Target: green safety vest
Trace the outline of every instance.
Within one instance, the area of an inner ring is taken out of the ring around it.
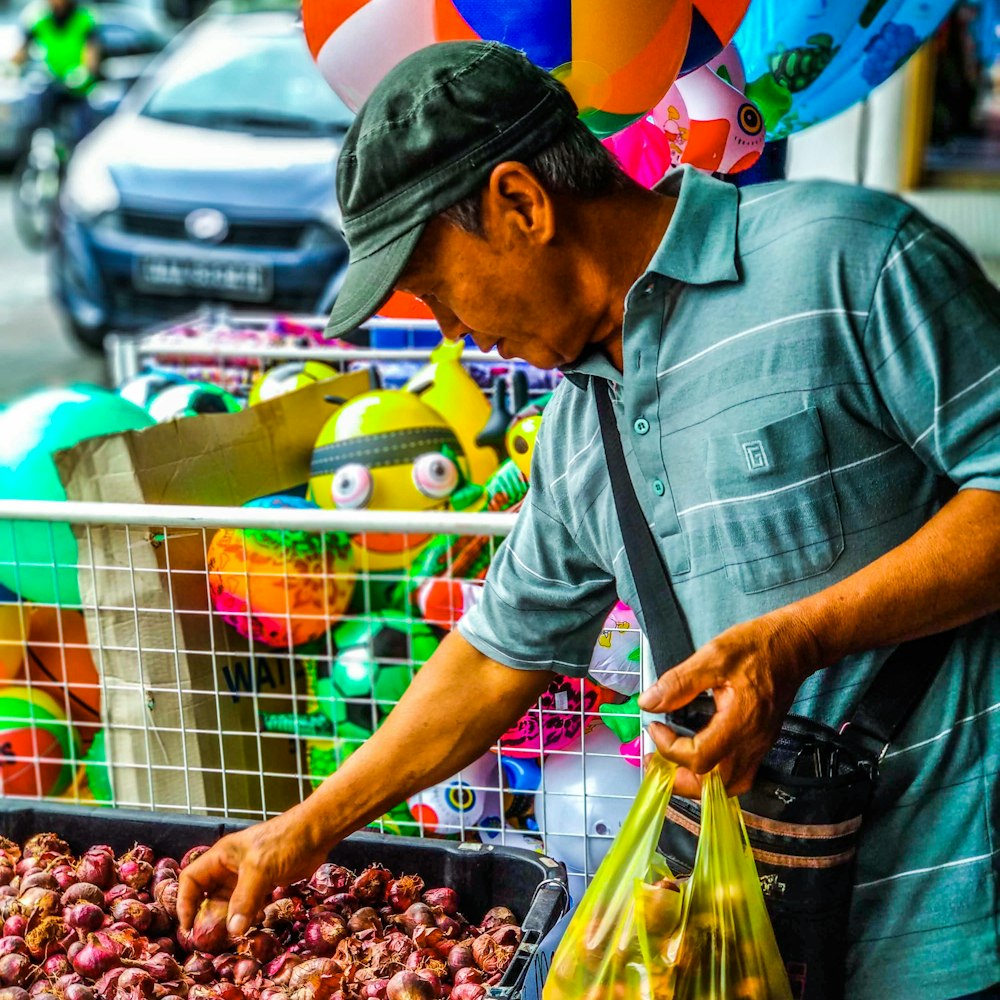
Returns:
[[[64,82],[71,73],[83,65],[86,46],[96,27],[96,21],[92,13],[84,8],[76,8],[65,22],[58,23],[51,12],[47,12],[32,25],[30,33],[33,40],[43,52],[46,66],[55,78]],[[87,84],[82,89],[87,89],[93,81],[88,78]]]

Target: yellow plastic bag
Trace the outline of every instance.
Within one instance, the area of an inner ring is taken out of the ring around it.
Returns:
[[[703,782],[701,833],[693,871],[689,879],[674,879],[656,847],[675,776],[675,766],[654,755],[629,814],[577,910],[557,950],[543,992],[543,1000],[791,1000],[790,987],[769,920],[737,799],[727,797],[720,776],[712,771]]]

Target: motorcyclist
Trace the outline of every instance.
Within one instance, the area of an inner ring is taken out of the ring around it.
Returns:
[[[52,79],[43,96],[41,114],[44,122],[55,125],[65,113],[73,140],[78,140],[87,131],[85,97],[95,84],[101,60],[97,18],[92,10],[75,0],[45,0],[42,4],[29,6],[22,22],[24,35],[22,43],[12,60],[15,65],[22,66],[34,58],[43,63]]]

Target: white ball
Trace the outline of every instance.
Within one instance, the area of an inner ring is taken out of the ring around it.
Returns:
[[[422,823],[426,833],[455,833],[478,825],[490,812],[499,814],[502,782],[499,758],[489,752],[453,777],[409,798],[407,804],[413,817]]]
[[[544,759],[542,787],[536,797],[535,816],[544,840],[546,854],[565,863],[571,871],[593,875],[609,849],[613,839],[620,829],[638,791],[642,776],[641,769],[630,764],[621,756],[619,740],[606,726],[600,725],[589,734],[579,737],[562,752],[550,754]]]

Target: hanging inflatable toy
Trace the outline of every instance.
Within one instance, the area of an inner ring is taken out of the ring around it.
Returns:
[[[178,372],[154,369],[139,374],[126,380],[118,387],[117,392],[119,396],[140,407],[147,408],[153,398],[171,386],[186,384],[189,380]]]
[[[213,536],[207,552],[207,570],[212,601],[217,613],[243,636],[273,647],[288,648],[312,641],[325,633],[349,605],[355,583],[352,548],[344,533],[295,530],[221,528]],[[278,495],[251,501],[245,506],[294,510],[317,509],[316,505],[300,497]]]
[[[78,735],[68,721],[60,705],[43,691],[21,686],[0,687],[0,745],[5,749],[0,758],[0,797],[21,796],[34,797],[59,795],[68,787],[74,776],[73,760],[79,759],[80,743]]]
[[[630,176],[647,187],[654,187],[670,169],[687,163],[702,170],[724,174],[739,173],[754,165],[760,157],[765,143],[765,130],[762,114],[743,93],[745,76],[738,52],[732,44],[706,64],[680,78],[648,115],[604,142],[615,153]]]
[[[25,676],[34,690],[44,691],[65,711],[81,739],[82,749],[86,752],[101,729],[101,680],[94,660],[83,614],[79,611],[42,606],[32,609],[28,626],[27,649]]]
[[[444,418],[413,394],[395,389],[364,393],[343,404],[321,429],[313,454],[309,487],[310,497],[322,507],[355,510],[370,509],[419,511],[469,508],[482,498],[482,488],[469,484],[467,463],[457,435]],[[385,572],[406,568],[434,537],[417,533],[399,534],[367,532],[351,538],[361,572]]]
[[[518,409],[505,434],[506,449],[510,459],[518,468],[526,480],[530,480],[530,467],[538,433],[541,427],[542,413],[553,394],[549,393]]]
[[[954,5],[952,0],[841,0],[837,3],[811,2],[791,5],[777,0],[754,0],[734,39],[746,67],[748,97],[759,106],[766,122],[768,140],[780,139],[819,122],[825,121],[861,100],[897,70],[933,34]]]
[[[151,426],[154,422],[146,411],[113,393],[93,386],[77,385],[69,388],[40,390],[10,404],[0,414],[0,500],[66,500],[66,494],[52,457],[56,451],[67,449],[88,438]],[[81,599],[78,578],[78,545],[69,524],[60,522],[0,521],[0,582],[26,600],[47,604],[79,605]]]
[[[264,731],[292,733],[302,736],[328,736],[341,733],[341,728],[346,722],[370,733],[400,699],[414,676],[440,644],[440,633],[423,622],[386,610],[375,617],[345,621],[334,627],[329,638],[332,657],[327,651],[325,642],[321,640],[305,651],[316,658],[309,660],[308,686],[310,703],[307,713],[261,713]]]
[[[490,418],[490,404],[483,392],[461,364],[464,342],[444,340],[432,351],[429,363],[415,374],[404,386],[405,390],[412,393],[434,410],[454,429],[466,458],[472,483],[485,483],[499,465],[495,452],[490,448],[477,445],[476,436]]]
[[[276,398],[298,389],[334,377],[339,373],[332,366],[323,362],[313,360],[302,362],[290,362],[273,367],[255,381],[249,395],[248,406],[254,406],[264,401]]]
[[[637,693],[623,703],[608,703],[601,705],[599,710],[602,721],[614,733],[621,743],[619,753],[633,766],[640,767],[642,762],[641,743],[642,725]]]
[[[24,663],[26,638],[30,608],[17,603],[0,603],[0,684],[7,684],[19,674]]]
[[[439,41],[483,39],[502,42],[526,53],[535,64],[551,72],[566,85],[578,105],[581,119],[599,136],[613,134],[650,109],[669,88],[679,72],[691,69],[717,54],[731,38],[746,11],[748,0],[662,0],[658,3],[593,0],[389,0],[303,0],[303,17],[307,43],[324,76],[348,107],[356,111],[387,72],[413,52]]]

